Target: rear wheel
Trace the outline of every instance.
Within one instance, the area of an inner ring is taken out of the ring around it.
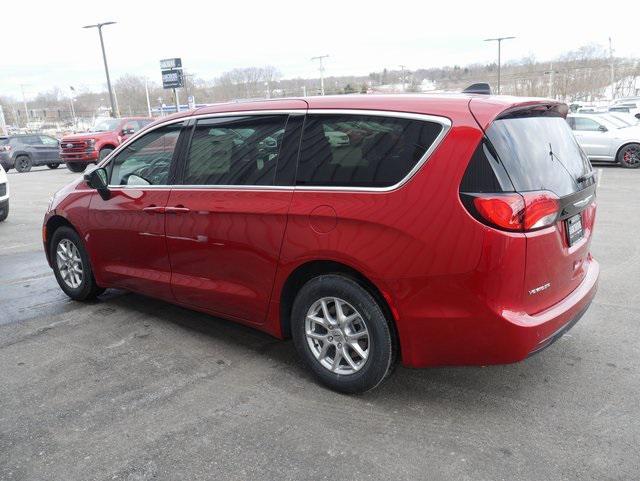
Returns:
[[[49,169],[56,169],[60,166],[59,165],[58,163],[49,163],[47,164],[46,164]]]
[[[30,171],[32,167],[32,163],[31,159],[27,156],[18,156],[15,161],[15,165],[14,166],[17,172],[23,173],[28,172]]]
[[[53,234],[49,253],[56,279],[63,291],[71,298],[78,301],[91,300],[105,291],[97,285],[93,275],[89,257],[79,236],[74,230],[65,226],[56,230]]]
[[[332,389],[346,393],[361,393],[375,388],[390,374],[395,358],[395,352],[392,330],[381,308],[372,296],[354,280],[338,274],[330,274],[317,277],[307,282],[300,290],[294,302],[291,316],[293,341],[297,351],[303,361],[319,380]]]
[[[83,172],[86,168],[86,164],[82,163],[72,162],[67,162],[66,165],[68,169],[72,172],[77,173]]]
[[[623,167],[628,168],[640,168],[640,144],[635,143],[626,145],[619,151],[618,156],[618,161]]]

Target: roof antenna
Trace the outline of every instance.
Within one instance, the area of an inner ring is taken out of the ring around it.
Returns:
[[[487,83],[476,83],[471,85],[464,89],[462,93],[490,95],[491,93],[490,85]]]

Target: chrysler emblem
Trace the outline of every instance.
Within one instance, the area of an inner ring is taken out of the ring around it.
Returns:
[[[73,147],[73,143],[68,143],[64,146],[67,148],[71,148]]]

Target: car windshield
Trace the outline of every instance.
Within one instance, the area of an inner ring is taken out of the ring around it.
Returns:
[[[562,197],[578,191],[587,186],[585,180],[590,179],[591,165],[577,143],[566,121],[560,117],[525,117],[496,120],[487,131],[487,136],[504,166],[515,189],[520,192],[539,190],[549,190]]]
[[[96,119],[94,126],[90,130],[93,132],[102,132],[115,130],[118,126],[121,120],[118,119]]]
[[[633,116],[633,115],[626,113],[612,113],[608,115],[610,115],[626,123],[630,126],[636,126],[640,121],[640,120]]]
[[[599,116],[600,118],[605,120],[609,123],[616,128],[623,128],[627,127],[631,125],[630,123],[626,122],[621,119],[609,114],[600,114]]]

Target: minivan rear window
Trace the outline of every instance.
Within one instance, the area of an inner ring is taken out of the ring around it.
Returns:
[[[339,114],[310,114],[306,118],[296,183],[303,186],[356,187],[388,187],[399,183],[416,165],[423,157],[442,131],[443,126],[435,122],[395,117],[386,117],[374,115]]]
[[[561,117],[542,116],[536,117],[527,117],[499,119],[493,122],[486,132],[487,137],[505,168],[516,191],[549,190],[562,197],[586,188],[594,182],[591,164],[577,143],[566,121]]]

